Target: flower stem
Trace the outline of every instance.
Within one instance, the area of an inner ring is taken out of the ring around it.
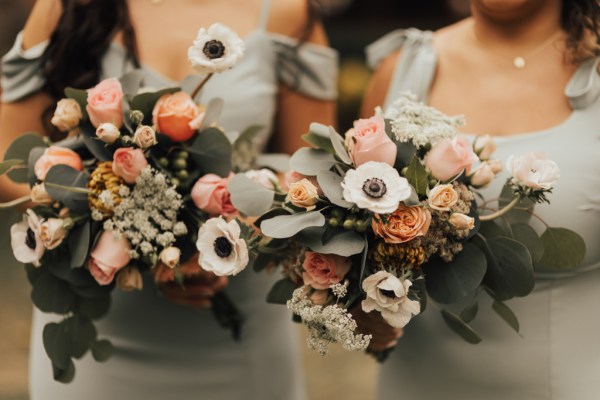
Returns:
[[[0,203],[0,209],[7,209],[27,202],[31,200],[30,194],[25,196],[21,197],[11,201],[3,203]]]
[[[191,95],[191,98],[194,99],[202,88],[213,75],[213,73],[210,73],[198,84],[194,90]]]
[[[519,196],[515,196],[515,198],[503,208],[491,214],[480,216],[480,221],[491,221],[504,215],[507,213],[517,205],[518,205],[521,199],[521,197]]]

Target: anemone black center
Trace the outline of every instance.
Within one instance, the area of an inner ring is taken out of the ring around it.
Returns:
[[[225,53],[225,47],[221,41],[215,40],[210,40],[204,45],[203,52],[209,59],[217,59],[222,57]]]
[[[26,238],[25,243],[30,249],[35,250],[36,246],[36,240],[34,231],[30,228],[29,227],[26,233]]]
[[[222,236],[216,239],[214,243],[214,248],[215,252],[219,257],[224,258],[228,257],[232,252],[233,248],[232,245],[227,238],[226,238]]]
[[[394,291],[390,290],[379,289],[380,293],[386,297],[391,298],[389,299],[394,299],[397,297]]]
[[[376,178],[370,178],[365,181],[362,188],[363,192],[370,197],[375,198],[380,198],[386,194],[387,190],[385,183],[382,179]]]

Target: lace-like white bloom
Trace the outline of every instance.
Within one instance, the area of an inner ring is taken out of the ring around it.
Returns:
[[[240,238],[241,229],[238,223],[234,220],[227,222],[220,217],[210,219],[200,227],[196,244],[199,251],[200,252],[198,262],[202,268],[219,276],[233,276],[245,269],[249,262],[249,256],[246,242]]]
[[[396,210],[400,202],[407,199],[411,196],[412,190],[410,185],[407,180],[399,175],[398,171],[386,163],[372,161],[361,165],[355,169],[348,171],[342,183],[344,200],[354,203],[360,208],[367,209],[375,213],[382,214],[392,213]]]
[[[40,229],[42,221],[31,209],[28,209],[21,222],[12,225],[11,230],[11,244],[15,259],[23,263],[30,263],[37,267],[41,266],[40,260],[44,254],[45,248],[40,235]]]
[[[222,72],[232,67],[242,58],[245,49],[245,45],[242,39],[232,30],[226,26],[219,23],[215,23],[207,29],[203,28],[200,29],[192,45],[188,50],[188,58],[191,62],[193,66],[199,73],[206,74]]]
[[[464,119],[462,116],[456,117],[449,117],[436,109],[416,100],[416,96],[409,92],[404,92],[384,111],[384,118],[391,120],[391,127],[397,141],[402,142],[407,142],[411,141],[415,146],[420,147],[428,144],[432,145],[445,138],[453,138],[457,133],[457,127],[464,125]]]
[[[345,349],[352,350],[363,351],[368,347],[372,335],[354,334],[357,325],[352,316],[346,309],[333,305],[326,306],[316,305],[306,297],[306,291],[305,287],[301,287],[293,292],[292,299],[287,302],[288,309],[301,318],[304,325],[306,325],[309,331],[309,337],[307,341],[310,349],[318,351],[322,355],[326,355],[328,351],[328,345],[332,343],[340,343]]]
[[[548,190],[552,188],[560,176],[560,171],[558,165],[553,161],[547,159],[545,154],[536,152],[532,152],[518,157],[511,155],[507,160],[507,170],[512,177],[515,183],[537,190]]]
[[[392,326],[398,328],[404,327],[410,320],[412,316],[420,313],[420,302],[408,298],[409,289],[412,283],[409,279],[403,281],[386,271],[380,271],[365,279],[362,284],[363,289],[366,293],[366,299],[361,302],[362,310],[368,313],[374,310],[380,311],[383,318]]]

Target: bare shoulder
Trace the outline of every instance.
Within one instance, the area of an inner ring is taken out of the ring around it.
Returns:
[[[398,49],[382,60],[374,71],[369,83],[365,94],[361,108],[361,117],[368,117],[372,115],[375,108],[379,106],[383,106],[396,66],[401,55],[401,49]]]
[[[26,49],[48,40],[56,27],[62,13],[62,5],[60,0],[36,0],[28,19],[24,28],[23,47]]]
[[[272,0],[271,5],[271,9],[269,14],[268,29],[269,31],[298,39],[304,39],[309,42],[326,45],[328,43],[326,35],[322,26],[319,22],[315,22],[307,36],[307,29],[309,26],[310,20],[309,4],[308,0]]]

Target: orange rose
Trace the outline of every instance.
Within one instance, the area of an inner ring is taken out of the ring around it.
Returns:
[[[387,223],[380,219],[377,213],[372,221],[372,228],[375,234],[383,238],[386,243],[402,243],[407,242],[419,236],[425,235],[429,228],[431,221],[431,215],[429,211],[423,207],[417,206],[410,207],[406,206],[399,206],[397,210],[388,216]]]
[[[166,135],[174,141],[179,142],[186,141],[192,137],[201,124],[204,115],[189,94],[182,92],[177,92],[173,94],[166,94],[161,97],[155,105],[152,113],[153,119],[153,124],[156,130]]]
[[[45,179],[46,175],[51,168],[56,165],[67,165],[79,171],[83,170],[83,164],[79,155],[70,149],[58,146],[51,146],[45,150],[42,156],[38,159],[34,165],[34,172],[37,178],[41,180]]]

